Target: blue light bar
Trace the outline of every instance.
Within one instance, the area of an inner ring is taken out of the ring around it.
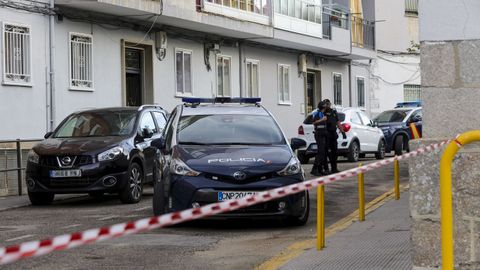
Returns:
[[[215,98],[182,98],[182,102],[187,103],[193,104],[208,103],[214,103],[212,104],[218,103],[222,103],[220,104],[226,103],[230,103],[251,104],[261,103],[261,98],[238,98],[222,97],[219,97]]]

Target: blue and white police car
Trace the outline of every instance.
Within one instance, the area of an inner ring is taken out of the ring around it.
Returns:
[[[159,149],[159,163],[154,187],[153,210],[155,215],[197,207],[216,202],[240,198],[263,191],[304,181],[304,172],[292,148],[299,147],[294,140],[291,146],[271,113],[262,106],[259,98],[221,98],[209,99],[183,98],[184,104],[176,107],[170,117],[162,137],[151,143]],[[309,216],[309,203],[308,192],[302,192],[276,200],[256,205],[218,216],[224,218],[251,217],[281,217],[293,225],[305,225]]]

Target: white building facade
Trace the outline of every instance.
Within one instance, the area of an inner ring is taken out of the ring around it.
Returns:
[[[180,103],[182,97],[261,97],[263,105],[274,114],[289,138],[295,136],[299,125],[320,100],[328,98],[339,106],[359,106],[370,112],[370,60],[376,57],[374,27],[372,34],[367,35],[367,30],[355,30],[359,35],[352,35],[352,28],[363,28],[367,21],[375,19],[375,8],[372,1],[358,1],[366,13],[361,23],[352,24],[349,14],[349,1],[291,0],[249,0],[243,1],[227,0],[203,1],[199,0],[163,1],[139,0],[55,1],[55,10],[49,10],[47,0],[43,4],[36,1],[22,0],[8,8],[0,8],[0,17],[2,21],[2,83],[0,87],[0,121],[2,125],[0,139],[39,138],[47,131],[59,124],[67,115],[79,109],[118,106],[133,106],[154,103],[170,110]],[[49,22],[54,15],[54,24]],[[50,33],[54,39],[49,42]]]

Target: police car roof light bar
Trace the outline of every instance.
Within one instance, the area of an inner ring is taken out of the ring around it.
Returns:
[[[214,103],[212,104],[219,103],[223,104],[226,103],[230,103],[251,104],[257,104],[261,102],[261,98],[239,98],[221,97],[218,97],[214,98],[182,98],[182,102],[187,103],[193,104],[208,103]]]

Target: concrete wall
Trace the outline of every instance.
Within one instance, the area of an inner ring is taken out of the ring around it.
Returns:
[[[480,78],[478,71],[480,67],[480,33],[478,29],[478,18],[469,14],[480,9],[478,1],[437,1],[425,0],[420,2],[421,48],[422,90],[424,103],[423,122],[423,140],[411,142],[411,149],[454,137],[458,134],[473,129],[478,129],[480,109],[478,102],[480,95]],[[441,265],[439,190],[439,162],[443,151],[436,151],[421,156],[410,162],[411,188],[410,196],[412,223],[412,252],[414,269],[439,269]],[[454,215],[455,269],[480,269],[480,172],[479,168],[480,146],[476,143],[462,148],[453,162],[453,201]]]
[[[22,86],[0,85],[0,139],[29,138],[35,138],[42,137],[47,129],[47,123],[46,119],[47,109],[47,94],[46,90],[47,80],[48,54],[48,17],[41,15],[32,13],[20,12],[12,9],[0,8],[0,22],[24,24],[30,26],[32,47],[34,48],[31,59],[32,63],[32,86]],[[3,82],[3,47],[0,68],[1,79]],[[3,38],[3,33],[0,39],[0,42]]]

